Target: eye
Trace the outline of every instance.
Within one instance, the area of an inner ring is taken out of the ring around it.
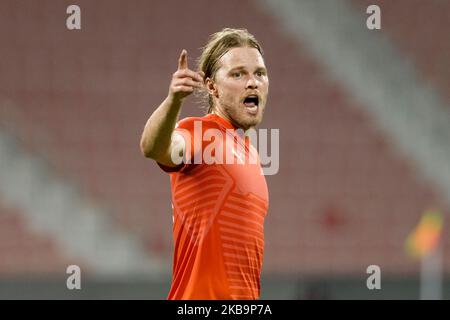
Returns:
[[[233,78],[238,78],[243,74],[240,72],[233,72],[232,75]]]
[[[265,73],[264,71],[257,71],[256,74],[258,77],[261,77],[266,74]]]

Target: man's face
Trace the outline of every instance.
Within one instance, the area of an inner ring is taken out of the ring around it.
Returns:
[[[226,117],[237,126],[246,130],[259,124],[262,120],[268,93],[269,81],[266,68],[262,56],[256,48],[246,47],[240,47],[231,49],[225,54],[221,58],[218,62],[220,66],[215,77],[215,87],[216,91],[214,95],[215,105],[218,113]]]

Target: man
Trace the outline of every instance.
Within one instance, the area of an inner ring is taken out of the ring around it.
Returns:
[[[199,72],[188,69],[187,52],[183,50],[179,58],[178,69],[172,76],[168,96],[147,121],[141,139],[141,149],[144,155],[155,160],[162,169],[170,174],[174,225],[173,230],[175,250],[174,254],[172,285],[167,299],[258,299],[260,295],[260,276],[263,258],[264,236],[263,226],[268,207],[268,190],[256,150],[249,142],[248,133],[262,121],[268,93],[269,81],[260,46],[254,37],[245,30],[227,28],[212,35],[199,60]],[[209,109],[206,116],[187,118],[177,122],[183,100],[196,90],[202,90],[208,94]]]

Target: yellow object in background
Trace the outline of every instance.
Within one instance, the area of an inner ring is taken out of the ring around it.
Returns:
[[[416,258],[420,258],[426,255],[434,250],[438,246],[442,231],[443,223],[443,216],[440,210],[432,209],[428,209],[423,215],[419,223],[416,227],[408,236],[406,240],[406,249],[408,254]]]

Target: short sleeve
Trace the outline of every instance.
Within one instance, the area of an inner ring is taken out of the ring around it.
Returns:
[[[175,131],[179,134],[184,138],[186,149],[186,153],[183,162],[179,166],[173,167],[166,166],[157,162],[158,166],[164,171],[168,173],[181,172],[185,172],[191,169],[194,165],[194,155],[198,152],[202,152],[203,145],[201,141],[196,143],[195,144],[194,137],[194,131],[197,125],[200,134],[202,134],[201,118],[190,117],[180,120],[175,127]]]

